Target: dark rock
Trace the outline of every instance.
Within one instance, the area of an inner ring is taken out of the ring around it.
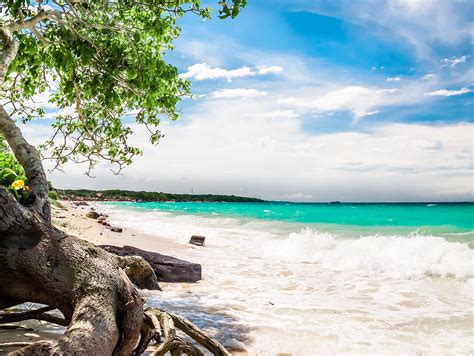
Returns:
[[[189,243],[192,244],[199,246],[204,246],[205,240],[205,236],[193,235],[190,240]]]
[[[130,246],[119,247],[108,245],[101,245],[105,250],[120,256],[139,256],[144,258],[151,266],[154,270],[157,278],[159,282],[176,282],[193,283],[201,280],[202,277],[201,264],[192,263],[168,256],[153,252],[146,251]]]
[[[100,215],[100,214],[94,211],[91,211],[87,213],[86,216],[87,217],[93,219],[97,219]]]
[[[113,232],[117,232],[120,233],[124,230],[122,228],[118,227],[112,227],[109,229]]]

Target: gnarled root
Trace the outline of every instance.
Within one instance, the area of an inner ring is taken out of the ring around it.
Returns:
[[[8,313],[0,315],[0,324],[11,323],[23,321],[32,319],[44,321],[52,323],[63,326],[69,325],[66,319],[46,313],[55,309],[55,308],[48,306],[34,310],[30,310],[22,312],[12,313]]]
[[[156,340],[159,344],[158,349],[152,354],[155,356],[160,356],[169,352],[173,355],[180,355],[182,354],[199,356],[204,355],[202,351],[189,341],[177,334],[177,329],[185,333],[200,345],[204,347],[214,355],[223,356],[229,356],[230,354],[219,342],[206,334],[196,326],[187,320],[176,315],[167,312],[157,308],[146,308],[144,312],[144,318],[141,333],[141,340],[134,354],[139,355],[145,350],[151,340]],[[163,340],[160,339],[163,335]]]
[[[120,267],[124,270],[131,282],[135,285],[140,289],[159,290],[161,291],[156,275],[153,269],[147,261],[143,258],[139,256],[115,256],[117,260]]]

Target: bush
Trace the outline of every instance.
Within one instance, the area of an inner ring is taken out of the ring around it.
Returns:
[[[57,192],[53,190],[54,191],[49,191],[48,193],[48,197],[52,200],[58,200],[59,197]]]

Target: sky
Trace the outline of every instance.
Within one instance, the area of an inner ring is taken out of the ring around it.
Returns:
[[[161,129],[165,136],[156,147],[148,143],[146,131],[134,124],[132,142],[144,149],[144,154],[119,176],[114,176],[106,165],[99,165],[93,173],[95,178],[84,176],[86,167],[67,165],[64,172],[48,173],[55,187],[103,189],[112,188],[198,194],[209,193],[251,196],[272,200],[305,201],[474,201],[473,158],[474,69],[472,65],[474,33],[473,19],[474,2],[450,0],[370,0],[348,1],[292,0],[248,0],[248,5],[235,20],[214,19],[203,22],[189,15],[180,21],[182,32],[167,60],[176,66],[181,76],[190,80],[197,99],[187,99],[179,104],[180,120],[174,121],[162,120]],[[33,143],[43,142],[52,131],[44,122],[39,120],[21,128]]]

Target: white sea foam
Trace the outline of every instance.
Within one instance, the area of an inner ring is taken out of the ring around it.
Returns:
[[[100,210],[110,213],[112,222],[177,241],[188,247],[187,241],[192,234],[206,235],[206,247],[166,252],[203,265],[203,281],[193,285],[168,284],[164,286],[164,293],[148,295],[148,304],[165,307],[191,319],[229,345],[243,345],[251,355],[271,355],[281,352],[306,355],[323,354],[472,354],[474,350],[472,332],[474,305],[473,251],[466,244],[447,241],[440,237],[426,236],[416,232],[409,235],[370,235],[346,237],[351,233],[345,233],[343,238],[334,231],[299,227],[295,224],[215,216],[181,215],[156,211],[143,211],[101,206]]]
[[[308,262],[319,263],[322,267],[342,271],[355,271],[359,273],[376,274],[382,274],[397,278],[417,278],[438,276],[443,277],[452,277],[463,279],[474,277],[473,265],[474,257],[474,251],[464,243],[449,242],[442,238],[415,234],[410,236],[368,236],[350,240],[339,240],[332,234],[325,232],[319,232],[309,228],[306,228],[297,233],[291,233],[287,239],[276,243],[273,241],[267,244],[269,247],[272,243],[276,245],[269,248],[270,254],[281,259],[296,262]]]

